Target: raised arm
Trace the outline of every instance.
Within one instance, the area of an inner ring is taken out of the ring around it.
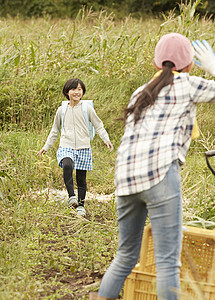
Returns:
[[[197,59],[198,60],[194,59],[195,64],[205,71],[215,76],[215,56],[214,52],[212,48],[206,40],[203,40],[202,42],[198,40],[192,42],[193,48],[194,46],[195,55]]]

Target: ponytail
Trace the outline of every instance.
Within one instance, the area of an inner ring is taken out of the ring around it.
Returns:
[[[139,119],[141,114],[143,110],[150,106],[154,105],[155,102],[158,95],[162,88],[168,85],[173,83],[173,76],[172,69],[175,65],[171,62],[167,61],[163,63],[163,70],[160,75],[150,82],[137,96],[136,102],[132,105],[124,110],[124,122],[125,122],[130,114],[134,114],[134,123],[136,124]]]

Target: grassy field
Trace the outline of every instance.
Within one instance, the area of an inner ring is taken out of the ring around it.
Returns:
[[[2,127],[0,137],[0,299],[88,299],[88,292],[98,288],[98,283],[115,254],[117,242],[117,217],[114,196],[109,201],[101,202],[93,195],[114,193],[114,169],[117,149],[123,130],[123,124],[115,119],[121,116],[123,108],[127,105],[131,93],[139,86],[151,78],[155,72],[152,63],[154,47],[160,36],[171,31],[183,33],[191,39],[206,39],[213,45],[215,30],[214,22],[207,18],[200,20],[194,13],[194,7],[181,5],[181,14],[178,18],[173,12],[159,19],[136,20],[129,17],[122,21],[116,21],[112,16],[103,12],[96,14],[91,11],[80,11],[76,19],[54,20],[47,18],[26,20],[18,19],[0,19],[0,123]],[[71,77],[80,77],[88,87],[84,99],[94,99],[95,109],[105,125],[115,149],[111,154],[97,135],[94,139],[92,145],[94,161],[94,169],[87,177],[89,196],[86,202],[87,218],[78,217],[62,200],[66,200],[66,196],[58,198],[53,191],[64,189],[62,172],[57,165],[56,158],[57,142],[44,157],[37,158],[36,154],[44,144],[52,124],[54,115],[63,98],[62,89],[65,82]],[[191,144],[186,163],[181,170],[183,182],[184,206],[184,223],[202,227],[213,228],[215,224],[215,203],[214,178],[206,166],[204,152],[215,148],[214,142],[215,130],[214,121],[215,109],[213,105],[199,105],[197,118],[201,133],[200,137]],[[203,76],[208,79],[212,77],[195,67],[191,74]]]

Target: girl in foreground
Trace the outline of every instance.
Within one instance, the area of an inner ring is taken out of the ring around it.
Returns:
[[[182,243],[182,195],[180,171],[180,165],[184,163],[186,154],[189,148],[193,126],[196,114],[196,104],[206,102],[215,103],[215,82],[198,77],[188,75],[193,66],[194,53],[198,57],[198,65],[215,76],[215,56],[209,45],[205,42],[196,41],[193,48],[190,42],[185,36],[175,33],[170,33],[162,37],[155,48],[154,63],[156,69],[160,70],[155,79],[137,89],[133,94],[124,115],[125,129],[118,152],[116,164],[115,177],[119,230],[119,241],[116,256],[102,280],[98,295],[94,293],[90,293],[90,299],[117,299],[126,278],[131,272],[139,257],[144,226],[147,215],[149,213],[152,229],[157,276],[157,289],[158,299],[175,300],[180,298],[180,258]]]

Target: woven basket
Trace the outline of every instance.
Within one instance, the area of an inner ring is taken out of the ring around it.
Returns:
[[[182,299],[209,300],[215,300],[215,231],[186,226],[183,231],[183,244],[181,258],[182,264],[180,276],[181,276],[181,281]],[[157,299],[156,288],[156,270],[154,256],[154,249],[151,229],[151,225],[145,226],[139,262],[125,281],[124,290],[124,300],[153,300]]]

